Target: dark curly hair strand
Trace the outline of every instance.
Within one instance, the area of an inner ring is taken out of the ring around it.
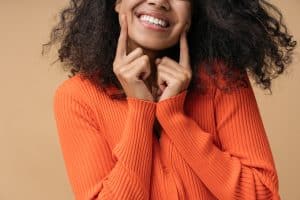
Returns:
[[[215,72],[214,67],[216,61],[221,61],[226,67],[222,74],[228,83],[242,81],[247,70],[255,82],[271,92],[271,80],[284,72],[287,66],[292,60],[292,53],[297,43],[288,32],[286,26],[283,22],[281,13],[278,8],[264,0],[205,0],[197,1],[193,0],[192,5],[192,23],[188,35],[189,50],[193,75],[189,89],[201,89],[200,78],[197,73],[200,68],[204,69],[210,77],[214,78]],[[122,87],[113,72],[112,65],[114,58],[120,30],[118,15],[114,10],[115,0],[71,0],[70,5],[62,10],[58,24],[52,29],[49,43],[43,44],[43,56],[53,44],[59,43],[58,58],[63,64],[64,69],[70,72],[69,78],[80,73],[94,81],[101,89],[113,85],[122,91]],[[178,61],[179,44],[167,50],[168,56]],[[109,95],[113,98],[120,98],[125,97],[123,93]],[[229,89],[230,84],[221,89]]]

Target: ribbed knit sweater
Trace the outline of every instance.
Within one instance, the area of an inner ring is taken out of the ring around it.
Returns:
[[[57,89],[54,96],[54,113],[62,152],[68,177],[74,196],[78,200],[111,200],[115,199],[126,200],[144,200],[148,199],[161,200],[235,200],[281,199],[278,192],[278,178],[271,150],[252,87],[245,88],[241,87],[228,93],[214,86],[207,77],[205,83],[209,86],[206,94],[194,92],[183,91],[177,95],[159,102],[154,102],[128,97],[124,100],[111,99],[106,93],[90,81],[78,74],[62,82]],[[156,118],[162,128],[160,140],[153,134],[153,126]]]

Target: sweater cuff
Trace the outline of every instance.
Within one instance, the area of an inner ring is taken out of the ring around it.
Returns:
[[[167,120],[171,117],[175,116],[177,114],[184,114],[184,106],[185,98],[187,94],[187,90],[185,90],[180,93],[167,99],[165,99],[157,103],[156,108],[156,115],[159,121]]]
[[[117,160],[121,162],[129,169],[134,172],[144,181],[148,181],[150,174],[151,170],[152,150],[152,129],[154,124],[156,104],[153,102],[143,100],[135,98],[128,98],[128,111],[126,120],[121,139],[117,145],[113,149],[113,154]]]
[[[138,132],[142,128],[142,129],[151,130],[153,126],[155,118],[156,104],[155,102],[145,100],[131,97],[127,97],[128,109],[128,116],[133,117],[132,121],[137,123],[136,124],[137,126],[136,127]],[[139,125],[143,126],[143,127],[139,127]]]

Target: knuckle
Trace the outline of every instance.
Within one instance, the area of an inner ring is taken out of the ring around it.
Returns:
[[[159,71],[162,67],[163,69],[163,65],[158,65],[157,68]]]
[[[180,79],[174,79],[174,84],[177,85],[181,85],[182,84],[182,80]]]
[[[118,61],[114,61],[113,64],[113,70],[116,70],[118,68],[119,62]]]
[[[126,75],[126,70],[125,66],[121,68],[120,67],[119,72],[121,74]]]
[[[132,79],[130,73],[123,73],[122,78],[128,82],[130,82]]]
[[[124,74],[123,77],[128,83],[131,79],[129,75],[130,74]]]
[[[181,83],[185,82],[185,77],[183,76],[181,76],[177,79],[176,80],[177,82],[181,84]]]
[[[117,70],[116,74],[121,77],[123,78],[125,73],[123,72],[125,71],[124,68],[121,68]]]
[[[149,61],[149,57],[146,55],[144,55],[143,58],[145,61]]]
[[[117,64],[115,60],[113,63],[113,68],[117,68],[116,67]]]
[[[186,78],[190,78],[191,77],[191,73],[190,70],[184,70],[184,73],[182,74],[184,74]]]
[[[113,72],[117,75],[118,75],[119,71],[117,67],[115,65],[113,68]]]
[[[140,65],[143,66],[146,64],[146,61],[142,59],[140,62]]]
[[[139,53],[137,54],[142,54],[143,53],[143,49],[140,47],[138,47],[136,51]]]
[[[149,59],[147,55],[144,55],[142,58],[142,64],[145,65],[149,62]]]

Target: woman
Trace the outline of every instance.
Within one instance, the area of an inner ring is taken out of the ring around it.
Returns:
[[[196,1],[182,0],[120,0],[116,2],[103,0],[72,0],[71,5],[62,12],[60,23],[53,29],[50,42],[46,46],[60,41],[59,58],[71,72],[71,76],[58,87],[54,99],[54,111],[60,142],[68,176],[75,198],[79,200],[106,199],[206,199],[238,200],[265,199],[280,200],[278,177],[271,150],[249,79],[248,73],[265,89],[271,89],[271,79],[283,73],[291,59],[290,55],[296,44],[288,34],[282,21],[271,15],[271,11],[280,14],[276,7],[264,1],[254,0],[227,1],[211,0]]]

